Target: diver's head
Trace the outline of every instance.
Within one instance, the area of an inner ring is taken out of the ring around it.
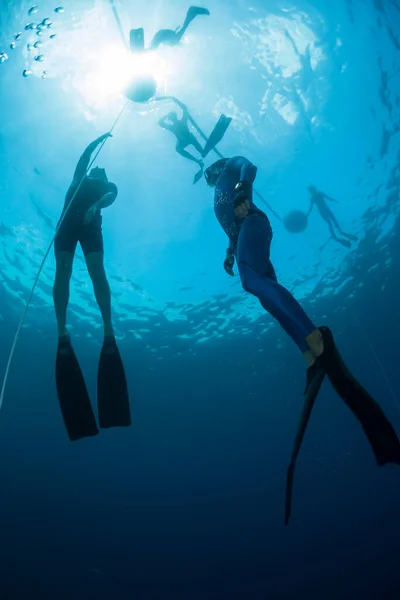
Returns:
[[[95,167],[89,172],[89,177],[100,180],[104,181],[108,181],[108,180],[105,169],[97,167]]]
[[[225,168],[227,163],[229,159],[224,158],[218,160],[207,168],[204,173],[205,179],[208,186],[215,187],[221,174]]]
[[[309,184],[308,189],[311,194],[315,194],[317,191],[316,187],[312,185],[310,185]]]

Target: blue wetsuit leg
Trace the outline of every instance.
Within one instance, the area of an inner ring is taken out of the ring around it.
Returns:
[[[272,230],[268,220],[260,215],[254,214],[248,216],[242,224],[239,235],[237,249],[237,262],[243,288],[258,298],[261,304],[279,323],[303,353],[310,349],[305,339],[316,328],[297,301],[288,290],[278,283],[274,269],[270,259],[270,246],[272,239]]]

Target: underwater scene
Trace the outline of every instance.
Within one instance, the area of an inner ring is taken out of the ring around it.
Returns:
[[[2,1],[0,16],[0,457],[0,600],[300,600],[398,600],[400,596],[400,406],[398,305],[400,293],[400,0],[210,0],[198,6],[183,0],[69,0],[62,4]]]

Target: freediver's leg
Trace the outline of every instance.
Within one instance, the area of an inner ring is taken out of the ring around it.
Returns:
[[[67,308],[68,306],[70,291],[70,281],[72,273],[73,260],[75,248],[72,251],[58,250],[58,247],[63,247],[59,242],[60,239],[57,235],[55,242],[56,273],[53,288],[53,297],[54,305],[58,328],[58,335],[59,339],[68,337],[66,325]]]
[[[186,144],[184,145],[180,143],[179,142],[176,146],[176,151],[182,156],[193,162],[197,163],[198,165],[203,166],[203,162],[202,159],[198,159],[185,150],[186,146]]]
[[[326,222],[328,225],[331,235],[332,239],[344,246],[348,248],[352,247],[351,246],[350,242],[348,240],[344,240],[338,237],[337,236],[336,234],[332,223],[327,217],[323,216],[323,218]]]
[[[202,156],[203,150],[202,146],[194,135],[191,135],[191,145],[199,152],[200,156]]]
[[[56,263],[56,273],[53,288],[53,298],[58,328],[58,335],[60,341],[68,341],[68,333],[66,327],[66,318],[70,292],[70,281],[72,273],[73,260],[78,240],[78,229],[74,223],[70,222],[68,227],[62,223],[55,237],[54,244],[54,248]]]
[[[85,254],[85,258],[89,275],[92,281],[95,296],[102,316],[104,327],[104,338],[114,338],[114,330],[112,325],[111,310],[111,293],[104,266],[104,256],[102,252],[96,251]]]
[[[248,216],[243,223],[239,235],[237,253],[237,262],[243,288],[248,292],[256,296],[262,305],[279,323],[297,345],[310,363],[310,345],[307,341],[307,337],[312,343],[317,336],[315,326],[297,301],[288,290],[278,283],[272,274],[270,267],[270,246],[272,239],[272,231],[268,220],[262,216],[255,214]]]

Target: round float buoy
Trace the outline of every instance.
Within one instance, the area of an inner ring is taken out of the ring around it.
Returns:
[[[150,100],[154,96],[156,92],[157,86],[156,80],[150,75],[139,77],[135,77],[128,85],[125,89],[124,93],[127,98],[131,101],[137,103],[144,103]]]
[[[283,222],[285,229],[291,233],[298,233],[303,232],[306,228],[308,223],[308,219],[307,214],[300,210],[291,211],[284,219]]]

